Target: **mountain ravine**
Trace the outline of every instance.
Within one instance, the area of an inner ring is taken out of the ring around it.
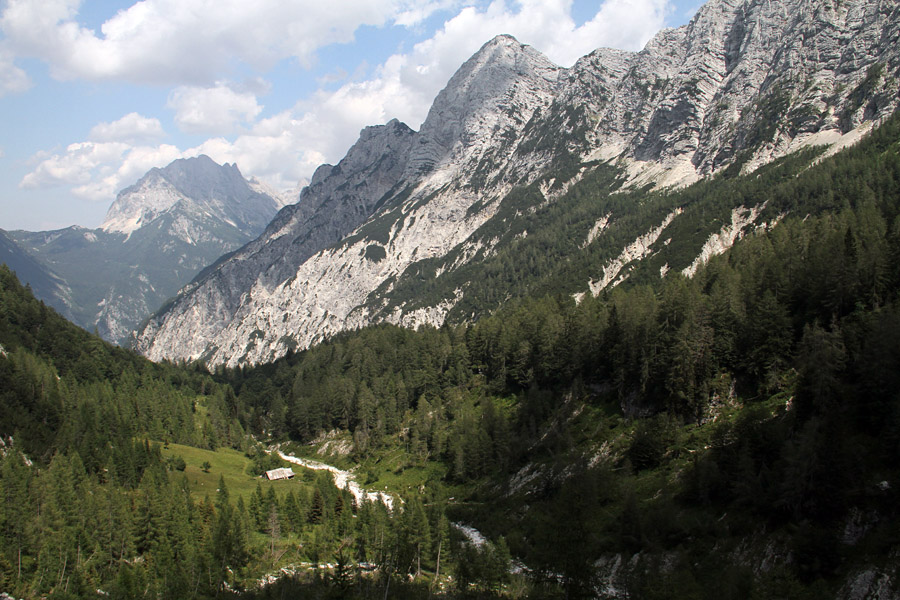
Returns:
[[[195,360],[231,365],[269,361],[344,330],[384,320],[409,326],[471,317],[478,310],[453,315],[454,307],[466,303],[468,283],[447,276],[505,250],[529,232],[504,237],[521,219],[561,199],[582,182],[605,179],[598,194],[612,194],[618,190],[685,185],[717,174],[746,173],[805,146],[823,144],[837,148],[853,142],[897,107],[900,58],[900,8],[896,3],[847,0],[765,2],[714,0],[702,7],[687,26],[660,32],[640,53],[599,48],[565,70],[507,35],[490,41],[460,68],[437,98],[418,133],[395,121],[367,129],[339,165],[320,167],[297,205],[284,209],[259,238],[207,271],[151,319],[135,340],[137,349],[152,359]],[[593,246],[614,235],[624,243],[609,250],[570,293],[594,293],[625,280],[634,265],[649,256],[666,252],[682,213],[634,215],[621,211],[596,215],[577,236]],[[700,257],[720,252],[746,231],[778,222],[736,199],[735,216],[719,230],[697,231],[671,245],[690,243],[695,253],[683,264],[665,264],[659,275],[687,269]],[[539,189],[540,199],[514,209],[515,197]],[[430,288],[428,304],[411,298],[410,289]],[[608,269],[619,260],[616,276]],[[501,286],[495,294],[510,297]]]

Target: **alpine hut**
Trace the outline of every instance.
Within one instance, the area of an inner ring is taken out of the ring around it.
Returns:
[[[291,468],[279,468],[267,471],[266,472],[266,476],[268,480],[273,481],[273,480],[290,479],[294,477],[295,475]]]

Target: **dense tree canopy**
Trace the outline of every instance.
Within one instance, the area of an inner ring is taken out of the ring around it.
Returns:
[[[466,308],[478,321],[412,331],[383,324],[348,333],[265,366],[208,372],[200,365],[153,364],[73,327],[31,296],[8,269],[0,266],[0,588],[22,596],[87,597],[99,589],[119,598],[221,596],[291,557],[311,564],[330,563],[327,579],[286,579],[277,585],[353,595],[428,595],[441,574],[453,573],[456,593],[513,594],[508,567],[511,555],[527,564],[530,593],[583,598],[596,594],[598,562],[610,556],[642,553],[623,585],[641,597],[811,597],[832,591],[853,564],[877,561],[897,548],[897,463],[900,428],[900,120],[894,119],[851,150],[812,165],[813,152],[791,157],[747,177],[721,177],[678,192],[607,194],[616,184],[601,173],[535,217],[560,226],[529,236],[539,251],[501,255],[468,272],[477,284]],[[581,226],[595,218],[587,204],[621,207],[624,197],[659,215],[681,206],[683,229],[724,218],[734,206],[764,206],[770,221],[688,278],[676,269],[690,264],[698,249],[674,231],[665,278],[651,255],[621,285],[577,302],[562,282],[582,277],[596,249],[567,262],[566,201]],[[193,498],[183,459],[163,454],[169,442],[202,449],[238,448],[255,476],[273,464],[258,441],[310,443],[326,434],[348,441],[351,454],[339,460],[363,465],[357,477],[392,482],[404,502],[393,513],[375,501],[358,503],[323,474],[304,473],[301,491],[230,493],[223,477],[213,498]],[[796,559],[776,571],[755,574],[736,558],[740,543],[752,544],[759,531]],[[494,542],[480,547],[463,542],[452,520],[476,522]],[[846,542],[845,523],[871,514],[860,541]],[[510,299],[497,311],[494,284],[502,278]],[[519,190],[516,202],[533,202],[530,190]]]

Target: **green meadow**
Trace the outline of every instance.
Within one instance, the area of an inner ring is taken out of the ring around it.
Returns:
[[[291,480],[269,481],[264,477],[256,477],[247,473],[251,460],[238,450],[222,448],[213,451],[172,443],[161,445],[161,451],[164,459],[174,458],[179,456],[184,459],[186,466],[184,473],[193,497],[198,500],[207,496],[213,499],[217,493],[220,477],[223,479],[233,502],[241,495],[246,503],[259,482],[264,495],[270,487],[274,487],[279,497],[291,490],[305,494],[310,491],[316,475],[314,471],[284,462],[283,466],[292,468],[297,476]],[[203,469],[204,463],[209,463],[208,471]],[[174,477],[178,479],[177,470]]]

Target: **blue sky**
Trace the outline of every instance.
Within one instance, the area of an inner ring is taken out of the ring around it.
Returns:
[[[701,0],[333,0],[329,2],[302,0],[1,0],[0,17],[0,229],[48,230],[74,225],[97,228],[118,191],[134,183],[150,168],[204,152],[220,163],[236,162],[245,176],[255,176],[280,191],[301,187],[319,164],[338,161],[357,138],[360,128],[398,118],[417,130],[434,97],[457,68],[485,42],[500,33],[510,33],[564,67],[601,45],[638,51],[658,29],[686,24]]]

